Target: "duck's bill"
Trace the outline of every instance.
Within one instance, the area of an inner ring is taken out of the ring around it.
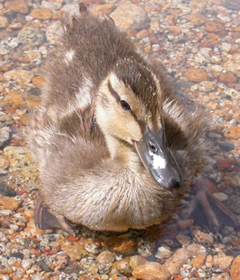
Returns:
[[[134,145],[141,160],[145,167],[149,172],[158,184],[167,189],[179,188],[182,182],[182,178],[180,170],[177,163],[172,154],[166,142],[165,137],[164,128],[161,128],[158,134],[153,133],[147,125],[142,138],[139,142],[135,142]]]

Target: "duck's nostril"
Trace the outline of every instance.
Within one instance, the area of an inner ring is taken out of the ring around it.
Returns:
[[[169,182],[169,189],[174,189],[172,188],[177,189],[180,187],[180,182],[179,178],[175,179],[177,178],[171,178]]]

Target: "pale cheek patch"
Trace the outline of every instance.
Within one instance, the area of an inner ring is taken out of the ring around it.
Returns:
[[[75,52],[72,50],[71,50],[67,52],[66,51],[64,60],[66,64],[69,64],[73,59]]]

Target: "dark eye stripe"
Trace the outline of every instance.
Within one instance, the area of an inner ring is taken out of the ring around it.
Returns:
[[[111,84],[109,80],[108,82],[108,87],[110,92],[115,99],[119,102],[120,102],[121,98],[120,97],[114,89],[113,89]]]

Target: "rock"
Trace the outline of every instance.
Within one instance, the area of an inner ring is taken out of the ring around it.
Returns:
[[[214,239],[212,235],[201,231],[199,230],[195,230],[193,233],[193,235],[195,239],[198,243],[206,245],[210,245],[214,243]]]
[[[208,69],[214,72],[220,73],[221,71],[222,73],[223,67],[220,65],[215,65],[209,64],[208,67]]]
[[[181,245],[185,247],[189,245],[191,241],[190,237],[186,235],[180,234],[179,233],[176,237],[176,238]]]
[[[27,2],[23,0],[9,0],[11,1],[6,1],[4,5],[5,7],[6,8],[18,13],[24,14],[28,14],[29,10]]]
[[[61,27],[60,22],[56,21],[52,23],[47,27],[46,33],[46,37],[47,41],[51,44],[56,44],[59,38],[61,31]]]
[[[86,250],[85,250],[83,245],[77,242],[76,242],[72,244],[66,243],[65,242],[62,246],[62,249],[66,255],[68,255],[70,257],[71,261],[75,261],[80,260],[85,256],[87,255],[87,254]]]
[[[219,77],[219,81],[223,83],[234,83],[238,81],[238,78],[234,75],[230,73],[222,73]]]
[[[185,74],[185,75],[190,81],[195,82],[200,82],[208,80],[209,78],[208,74],[203,70],[198,68],[192,68],[188,70]]]
[[[95,14],[99,14],[110,15],[116,8],[116,4],[112,3],[107,3],[105,4],[93,7],[91,10],[92,13]]]
[[[199,26],[205,24],[207,21],[209,19],[202,14],[200,13],[193,13],[195,14],[190,14],[187,18],[191,21],[192,21],[195,26]]]
[[[141,256],[137,255],[130,257],[130,261],[129,263],[131,268],[134,269],[137,267],[146,263],[146,259]]]
[[[198,269],[202,267],[205,263],[206,259],[206,256],[201,254],[200,254],[192,259],[192,265]]]
[[[100,253],[97,257],[97,262],[101,264],[108,264],[113,263],[116,257],[116,254],[108,251],[104,251]]]
[[[21,44],[33,46],[37,46],[41,45],[44,41],[44,34],[38,29],[40,28],[32,27],[27,27],[19,31],[18,35],[18,39]]]
[[[117,261],[113,264],[112,269],[117,269],[119,273],[124,274],[122,275],[130,276],[131,274],[131,269],[129,263],[129,258],[126,259]]]
[[[199,90],[204,92],[208,92],[215,91],[217,87],[217,83],[216,82],[208,81],[204,81],[200,83],[199,86]]]
[[[189,252],[191,256],[198,256],[199,254],[207,256],[205,255],[207,255],[207,251],[205,247],[201,245],[197,244],[192,244],[187,247],[187,251]]]
[[[10,197],[0,197],[0,209],[8,209],[13,211],[17,210],[20,206],[21,202],[18,200],[14,199]]]
[[[171,276],[169,272],[166,268],[166,267],[156,262],[147,262],[144,264],[139,266],[132,271],[132,274],[135,278],[145,280],[167,280],[171,278]]]
[[[31,63],[35,61],[39,61],[41,59],[41,55],[40,51],[36,50],[31,50],[29,51],[24,51],[24,53],[30,61]]]
[[[222,201],[226,201],[228,199],[228,195],[224,194],[226,193],[220,192],[216,192],[218,193],[213,193],[213,196],[217,198],[218,200]]]
[[[42,88],[44,84],[45,80],[46,79],[42,76],[39,76],[32,78],[32,83],[36,86],[40,88]]]
[[[145,10],[139,6],[134,4],[129,1],[125,1],[121,3],[117,8],[111,15],[112,18],[122,30],[126,30],[131,28],[135,29],[139,29],[143,27],[146,23],[148,19],[147,14]]]
[[[228,138],[234,139],[238,140],[239,139],[240,131],[240,127],[238,126],[233,126],[229,128],[224,134],[225,137]]]
[[[122,237],[112,236],[112,237],[102,243],[103,248],[104,247],[107,247],[109,250],[114,251],[121,254],[124,254],[132,252],[135,250],[135,245],[136,245],[133,240],[129,239],[130,238]]]
[[[54,13],[50,10],[46,8],[42,8],[40,9],[33,9],[30,14],[30,16],[32,16],[34,18],[41,20],[48,20],[52,18],[53,14]]]
[[[224,25],[222,23],[218,22],[210,21],[212,22],[207,22],[205,25],[205,31],[217,34],[221,37],[226,36],[227,34],[227,30],[226,30]]]
[[[240,255],[238,255],[234,260],[233,262],[230,270],[230,274],[232,278],[232,280],[239,280],[240,278]]]
[[[240,73],[239,75],[240,70],[239,66],[240,60],[240,54],[235,54],[231,57],[233,58],[228,59],[224,64],[223,62],[223,66],[224,70],[229,71],[231,73],[233,73],[239,77]]]
[[[230,266],[233,260],[233,256],[228,256],[223,253],[220,254],[216,256],[214,256],[213,261],[215,266],[219,267],[223,270],[228,269]]]
[[[189,252],[184,248],[181,248],[177,250],[176,251],[170,258],[166,260],[165,265],[166,269],[172,274],[170,275],[179,274],[181,267],[188,262],[188,260],[190,257],[191,256]]]
[[[25,70],[12,70],[7,72],[6,73],[5,71],[4,76],[7,81],[13,80],[11,81],[15,81],[19,83],[24,83],[28,84],[30,82],[34,75],[32,72]]]
[[[240,214],[240,209],[239,196],[234,194],[233,194],[229,196],[227,201],[226,202],[227,207],[233,212],[237,214]]]
[[[222,1],[221,5],[227,8],[228,9],[234,10],[238,10],[239,12],[240,8],[240,4],[239,0],[222,0]],[[235,280],[234,278],[233,280]]]
[[[1,16],[0,17],[0,28],[6,28],[8,25],[8,18]]]
[[[2,194],[4,196],[12,197],[17,195],[16,191],[8,186],[3,182],[0,182],[0,194]]]
[[[0,129],[0,147],[7,141],[9,140],[10,134],[10,128],[8,127],[4,127]]]
[[[173,252],[172,252],[171,248],[165,245],[166,246],[162,246],[158,248],[157,253],[155,257],[161,260],[164,259],[166,259],[172,256]]]
[[[3,169],[3,170],[8,168],[9,166],[9,162],[7,158],[2,155],[0,155],[0,168]]]

